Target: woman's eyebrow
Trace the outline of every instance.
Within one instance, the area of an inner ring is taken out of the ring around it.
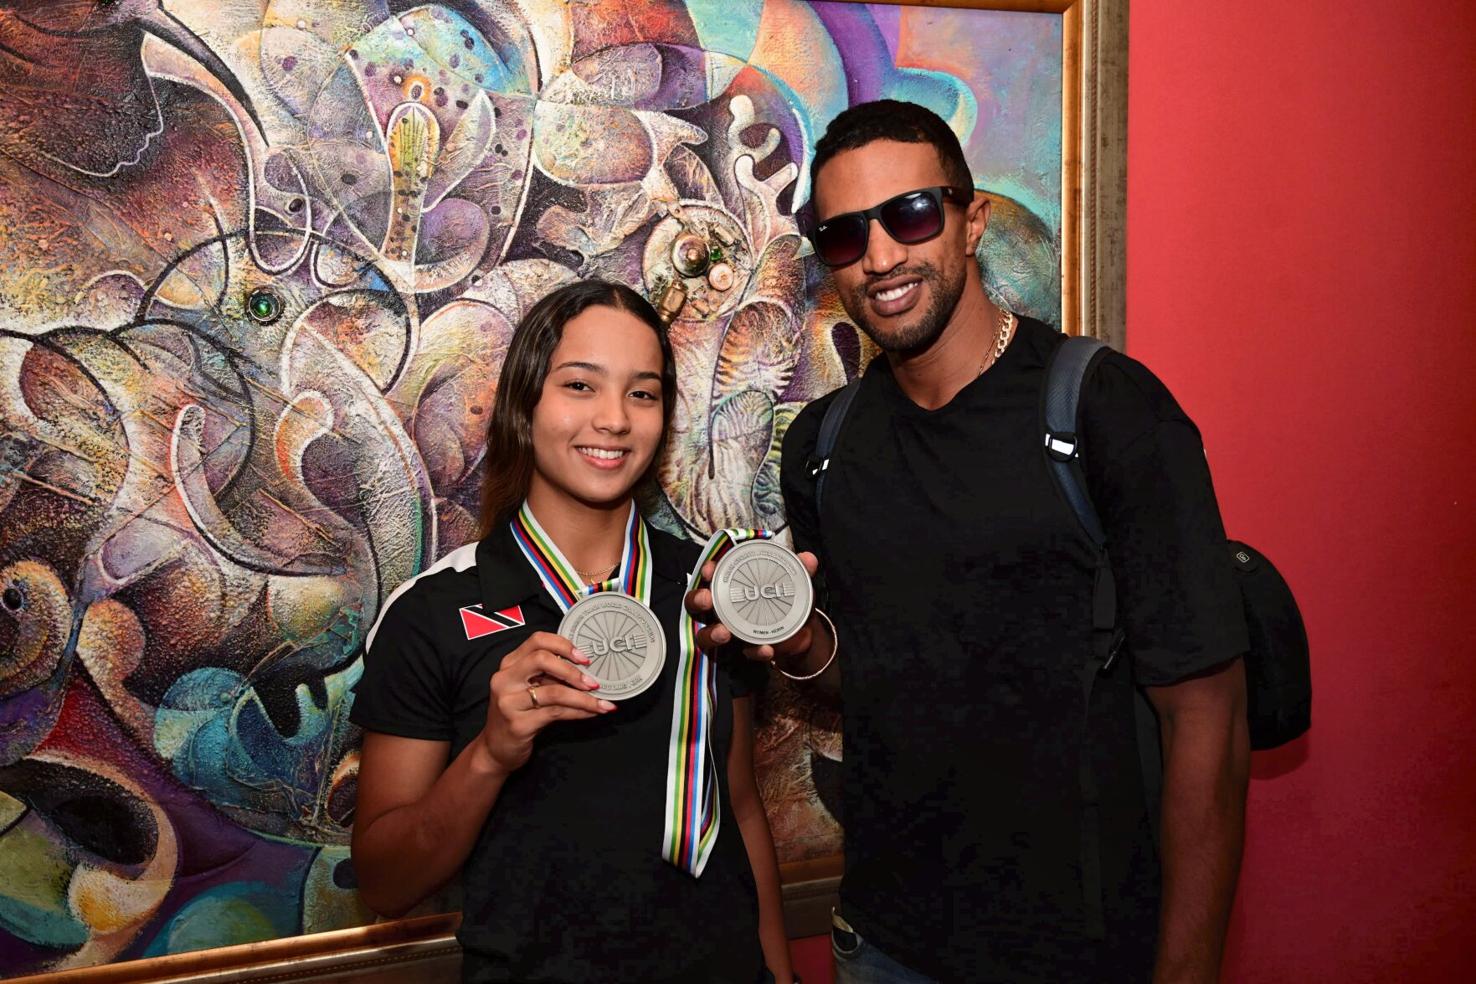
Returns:
[[[558,364],[550,369],[550,373],[566,369],[576,369],[607,376],[609,371],[605,367],[589,362],[571,360]],[[659,381],[663,378],[660,373],[649,370],[635,373],[630,378],[634,380],[654,380]]]

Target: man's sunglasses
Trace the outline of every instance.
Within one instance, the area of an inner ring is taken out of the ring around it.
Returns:
[[[906,192],[866,210],[844,213],[814,224],[809,237],[821,262],[830,267],[844,266],[862,257],[866,253],[871,219],[876,219],[891,238],[904,246],[919,243],[939,234],[944,226],[943,199],[966,206],[973,200],[974,192],[970,189],[947,186],[938,186]]]

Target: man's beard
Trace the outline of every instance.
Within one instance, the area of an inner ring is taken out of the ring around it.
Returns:
[[[856,288],[849,296],[850,304],[845,305],[856,323],[882,351],[889,353],[908,353],[924,350],[934,343],[947,325],[962,294],[966,278],[965,268],[960,264],[956,278],[949,282],[937,267],[929,263],[921,263],[896,271],[889,271],[888,278],[904,275],[919,276],[928,287],[929,304],[914,323],[881,331],[869,319],[869,283]]]

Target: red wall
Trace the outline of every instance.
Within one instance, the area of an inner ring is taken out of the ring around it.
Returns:
[[[1240,0],[1230,3],[1134,0],[1130,24],[1129,351],[1158,371],[1203,429],[1228,530],[1265,551],[1285,573],[1301,601],[1312,644],[1316,693],[1313,734],[1285,751],[1256,756],[1246,860],[1225,976],[1230,982],[1428,982],[1470,979],[1476,959],[1476,649],[1476,303],[1476,5],[1466,0]],[[808,981],[828,980],[828,955],[818,939],[794,946]]]
[[[1476,221],[1476,5],[1466,0],[1245,0],[1216,4],[1137,0],[1131,6],[1128,346],[1165,379],[1203,431],[1228,529],[1264,550],[1286,574],[1301,601],[1313,649],[1315,704],[1311,738],[1284,753],[1258,756],[1251,796],[1247,854],[1226,977],[1234,982],[1470,980],[1476,952],[1476,728],[1476,621]]]

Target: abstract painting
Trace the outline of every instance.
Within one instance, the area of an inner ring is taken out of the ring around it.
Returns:
[[[988,286],[1018,311],[1061,323],[1062,19],[1027,13],[776,0],[442,0],[0,0],[0,977],[365,924],[346,844],[353,813],[357,734],[347,721],[366,632],[394,587],[473,537],[485,429],[507,340],[523,311],[553,286],[583,276],[613,277],[679,307],[671,330],[681,378],[676,424],[648,516],[694,540],[721,526],[785,527],[777,473],[779,442],[798,408],[856,375],[874,353],[847,319],[800,235],[796,212],[808,198],[810,148],[829,120],[849,104],[886,95],[934,108],[958,130],[995,217],[979,253]],[[835,854],[836,720],[779,685],[762,706],[761,782],[785,862]]]

